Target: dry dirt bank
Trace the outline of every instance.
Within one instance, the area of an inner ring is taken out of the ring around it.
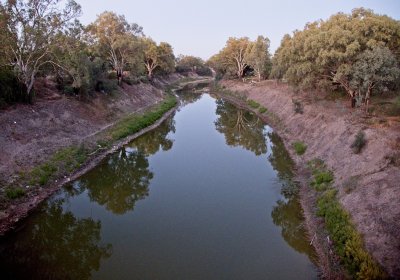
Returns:
[[[165,96],[163,88],[182,79],[181,75],[174,74],[166,78],[155,81],[156,86],[149,84],[128,85],[124,84],[122,88],[111,96],[99,93],[93,98],[88,101],[81,101],[58,94],[57,90],[50,84],[43,85],[43,80],[36,90],[38,97],[34,105],[17,105],[0,112],[0,192],[4,192],[4,186],[13,186],[19,184],[21,173],[26,172],[48,160],[57,150],[74,145],[78,145],[83,142],[87,144],[96,145],[97,135],[124,117],[129,115],[147,110],[163,100]],[[79,171],[66,178],[60,178],[46,187],[33,188],[29,187],[28,192],[24,197],[14,201],[0,201],[0,235],[8,230],[19,220],[25,216],[41,202],[59,188],[63,183],[91,167],[100,159],[106,155],[108,150],[89,158],[90,162],[81,167]],[[126,139],[117,143],[114,147],[124,144]],[[166,115],[173,113],[169,111]]]
[[[394,160],[399,162],[400,148],[400,120],[395,118],[382,122],[372,117],[366,119],[361,111],[348,109],[348,102],[342,101],[310,100],[309,96],[296,93],[286,86],[269,81],[262,82],[254,85],[233,81],[224,81],[219,84],[231,91],[257,101],[278,117],[282,122],[277,129],[301,170],[308,160],[320,157],[335,174],[335,185],[339,191],[340,202],[351,215],[352,219],[358,230],[364,237],[366,248],[373,256],[388,272],[393,278],[400,278],[400,168],[390,162]],[[360,129],[366,133],[367,145],[360,154],[354,154],[350,147]],[[294,154],[291,144],[295,141],[303,141],[308,147],[306,153],[301,157]],[[296,114],[294,110],[293,99],[299,101],[303,106],[304,114]]]

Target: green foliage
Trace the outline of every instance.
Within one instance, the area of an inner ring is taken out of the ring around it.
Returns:
[[[262,114],[267,112],[268,111],[267,108],[266,108],[262,106],[259,108],[259,113],[261,113]]]
[[[123,120],[114,127],[111,132],[111,136],[113,140],[118,140],[127,136],[135,133],[139,131],[144,128],[153,124],[165,113],[169,110],[176,106],[177,102],[175,97],[172,96],[151,111],[140,116],[131,116]]]
[[[307,146],[304,142],[300,141],[296,141],[298,142],[294,142],[292,145],[297,155],[302,155],[306,152],[307,148]]]
[[[172,73],[175,69],[175,57],[173,53],[172,47],[166,42],[162,42],[158,45],[150,38],[144,37],[146,38],[142,38],[141,42],[143,50],[143,57],[146,70],[149,80],[151,80],[155,71],[161,74],[165,74]]]
[[[272,77],[279,79],[285,79],[291,84],[303,89],[322,88],[333,90],[339,86],[344,89],[351,98],[361,101],[368,101],[372,91],[379,93],[389,88],[393,88],[397,85],[396,81],[400,75],[398,67],[400,60],[400,43],[400,23],[390,17],[375,14],[370,10],[361,8],[353,10],[351,14],[337,13],[325,21],[322,20],[307,24],[303,31],[295,31],[292,36],[286,34],[274,56],[273,62]]]
[[[352,276],[357,279],[384,279],[388,277],[381,268],[372,258],[364,248],[364,244],[360,235],[356,230],[351,221],[349,214],[341,206],[337,199],[337,191],[334,189],[328,189],[317,199],[317,214],[325,219],[325,224],[326,228],[329,233],[335,247],[336,252],[347,269]]]
[[[359,154],[362,150],[363,148],[366,144],[365,134],[363,131],[359,131],[355,137],[355,139],[353,143],[351,144],[351,148],[355,154]]]
[[[0,67],[0,109],[4,108],[8,105],[16,102],[27,101],[26,96],[26,90],[22,84],[18,81],[12,70],[4,67]]]
[[[21,197],[25,195],[26,193],[24,189],[17,187],[11,187],[6,189],[6,194],[7,198],[12,199],[16,199]]]
[[[190,72],[192,72],[196,73],[201,76],[212,76],[212,72],[210,68],[205,65],[204,61],[200,58],[192,56],[186,56],[180,55],[176,60],[176,72],[186,75]]]
[[[46,162],[34,168],[30,173],[30,183],[33,184],[46,185],[49,181],[52,178],[59,173],[67,173],[71,172],[83,164],[86,160],[88,156],[88,150],[82,145],[80,146],[73,146],[62,149],[58,151]]]
[[[260,104],[259,103],[255,101],[250,99],[250,100],[247,101],[247,103],[251,108],[256,109],[260,107]]]
[[[271,58],[268,50],[270,45],[270,40],[266,37],[258,36],[255,42],[253,42],[247,47],[246,52],[246,59],[248,64],[253,70],[255,74],[259,81],[263,78],[263,79],[268,77],[270,73],[272,65]]]
[[[57,65],[56,60],[52,54],[55,46],[60,46],[57,35],[70,27],[74,18],[78,16],[81,10],[79,5],[75,1],[71,0],[66,3],[62,3],[58,0],[40,0],[34,1],[14,0],[12,1],[5,1],[0,6],[0,26],[2,30],[0,37],[2,44],[0,48],[0,57],[9,65],[13,65],[14,72],[20,82],[24,85],[25,93],[30,103],[33,102],[33,87],[37,74],[43,71],[50,64]]]
[[[268,50],[269,46],[269,38],[258,36],[257,40],[253,42],[248,39],[247,37],[237,38],[232,37],[228,39],[224,48],[217,54],[213,56],[208,60],[207,64],[216,71],[218,80],[220,77],[231,78],[235,77],[241,79],[248,73],[253,71],[259,79],[267,77],[269,73],[271,65],[270,59],[270,55]]]
[[[330,187],[331,187],[332,183],[333,183],[334,179],[333,173],[329,170],[327,168],[325,164],[322,160],[318,159],[314,159],[314,160],[308,162],[308,166],[311,171],[312,171],[313,177],[313,181],[311,181],[311,186],[313,186],[315,190],[319,191],[323,191]]]

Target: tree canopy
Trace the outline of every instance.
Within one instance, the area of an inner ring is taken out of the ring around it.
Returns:
[[[367,103],[373,90],[380,91],[393,86],[399,75],[398,69],[400,60],[400,23],[390,17],[376,14],[370,10],[359,8],[353,10],[351,14],[337,13],[325,21],[321,20],[307,24],[302,32],[297,30],[291,36],[286,34],[274,56],[272,73],[273,77],[280,79],[284,78],[291,84],[304,89],[342,87],[351,98],[354,106],[355,100],[363,100]]]
[[[253,42],[247,37],[236,38],[232,37],[228,39],[224,48],[217,54],[213,56],[208,60],[207,64],[215,70],[219,76],[243,78],[248,73],[254,72],[254,73],[259,79],[268,77],[271,66],[269,48],[270,41],[267,37],[260,36]]]

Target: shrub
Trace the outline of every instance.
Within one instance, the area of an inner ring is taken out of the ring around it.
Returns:
[[[17,187],[15,188],[8,188],[6,191],[6,196],[10,199],[16,199],[25,195],[25,190],[21,188]]]
[[[361,237],[351,222],[349,215],[341,206],[337,199],[337,191],[334,189],[330,189],[317,199],[317,214],[325,219],[325,225],[333,241],[336,253],[338,254],[342,262],[353,277],[357,279],[385,279],[387,276],[377,263],[376,263],[364,248],[364,245]]]
[[[259,110],[260,113],[262,114],[268,111],[267,108],[263,107],[260,107]]]
[[[356,154],[360,153],[363,148],[366,144],[365,134],[363,131],[359,131],[356,136],[354,141],[351,146],[351,148],[355,154]]]
[[[292,100],[294,111],[297,114],[303,114],[304,112],[302,104],[300,103],[301,102],[293,99]]]
[[[4,67],[0,67],[0,109],[8,106],[6,105],[18,102],[27,102],[26,92],[25,87],[22,83],[19,82],[14,73],[11,69]]]
[[[294,142],[293,145],[292,145],[297,155],[302,155],[306,152],[307,146],[303,143],[305,142],[298,141],[296,142]]]
[[[247,103],[249,106],[255,109],[259,108],[260,106],[261,105],[257,102],[253,100],[248,100]]]

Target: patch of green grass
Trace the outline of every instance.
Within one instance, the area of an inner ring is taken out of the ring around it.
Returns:
[[[306,152],[307,148],[307,146],[304,142],[300,141],[297,141],[292,144],[292,145],[297,155],[302,155]]]
[[[46,162],[36,167],[27,175],[29,179],[29,183],[33,185],[45,185],[54,177],[67,173],[71,173],[85,163],[89,156],[91,150],[87,149],[83,144],[79,146],[71,146],[58,151]],[[162,103],[153,110],[141,116],[131,116],[123,120],[110,130],[111,140],[106,135],[105,139],[96,141],[98,146],[107,148],[111,146],[112,140],[119,140],[144,128],[154,123],[166,112],[172,108],[178,103],[174,96],[170,96]]]
[[[328,170],[326,166],[322,160],[318,159],[314,159],[314,160],[308,162],[308,166],[312,172],[313,176],[313,180],[311,181],[311,185],[315,190],[320,191],[318,192],[324,191],[330,187],[331,187],[334,181],[334,176],[332,171]]]
[[[259,103],[255,101],[250,99],[250,100],[247,101],[247,103],[251,108],[256,109],[260,107],[260,104]]]
[[[21,197],[25,195],[25,193],[26,193],[24,189],[18,187],[14,188],[15,187],[11,187],[7,189],[6,190],[6,196],[10,199],[16,199]]]
[[[262,114],[265,113],[268,111],[267,108],[266,108],[262,106],[261,106],[258,111],[260,111],[258,112]]]
[[[356,279],[386,279],[387,276],[380,266],[376,263],[365,249],[362,239],[352,223],[349,215],[342,207],[337,198],[337,190],[333,189],[328,189],[317,199],[317,214],[325,219],[325,226],[333,242],[336,252],[352,277]]]
[[[314,179],[311,183],[312,186],[318,191],[323,191],[330,187],[333,182],[334,178],[332,172],[330,171],[319,171],[314,173]]]
[[[62,171],[65,172],[71,172],[83,164],[86,160],[88,156],[89,151],[82,145],[80,146],[72,146],[62,149],[58,151],[46,162],[34,168],[30,173],[30,184],[46,185],[51,178],[57,173]]]
[[[124,138],[129,135],[133,134],[153,124],[167,112],[175,106],[176,106],[177,102],[176,98],[172,96],[170,97],[151,111],[140,116],[130,116],[126,118],[121,121],[111,130],[110,134],[113,140],[118,140]]]

